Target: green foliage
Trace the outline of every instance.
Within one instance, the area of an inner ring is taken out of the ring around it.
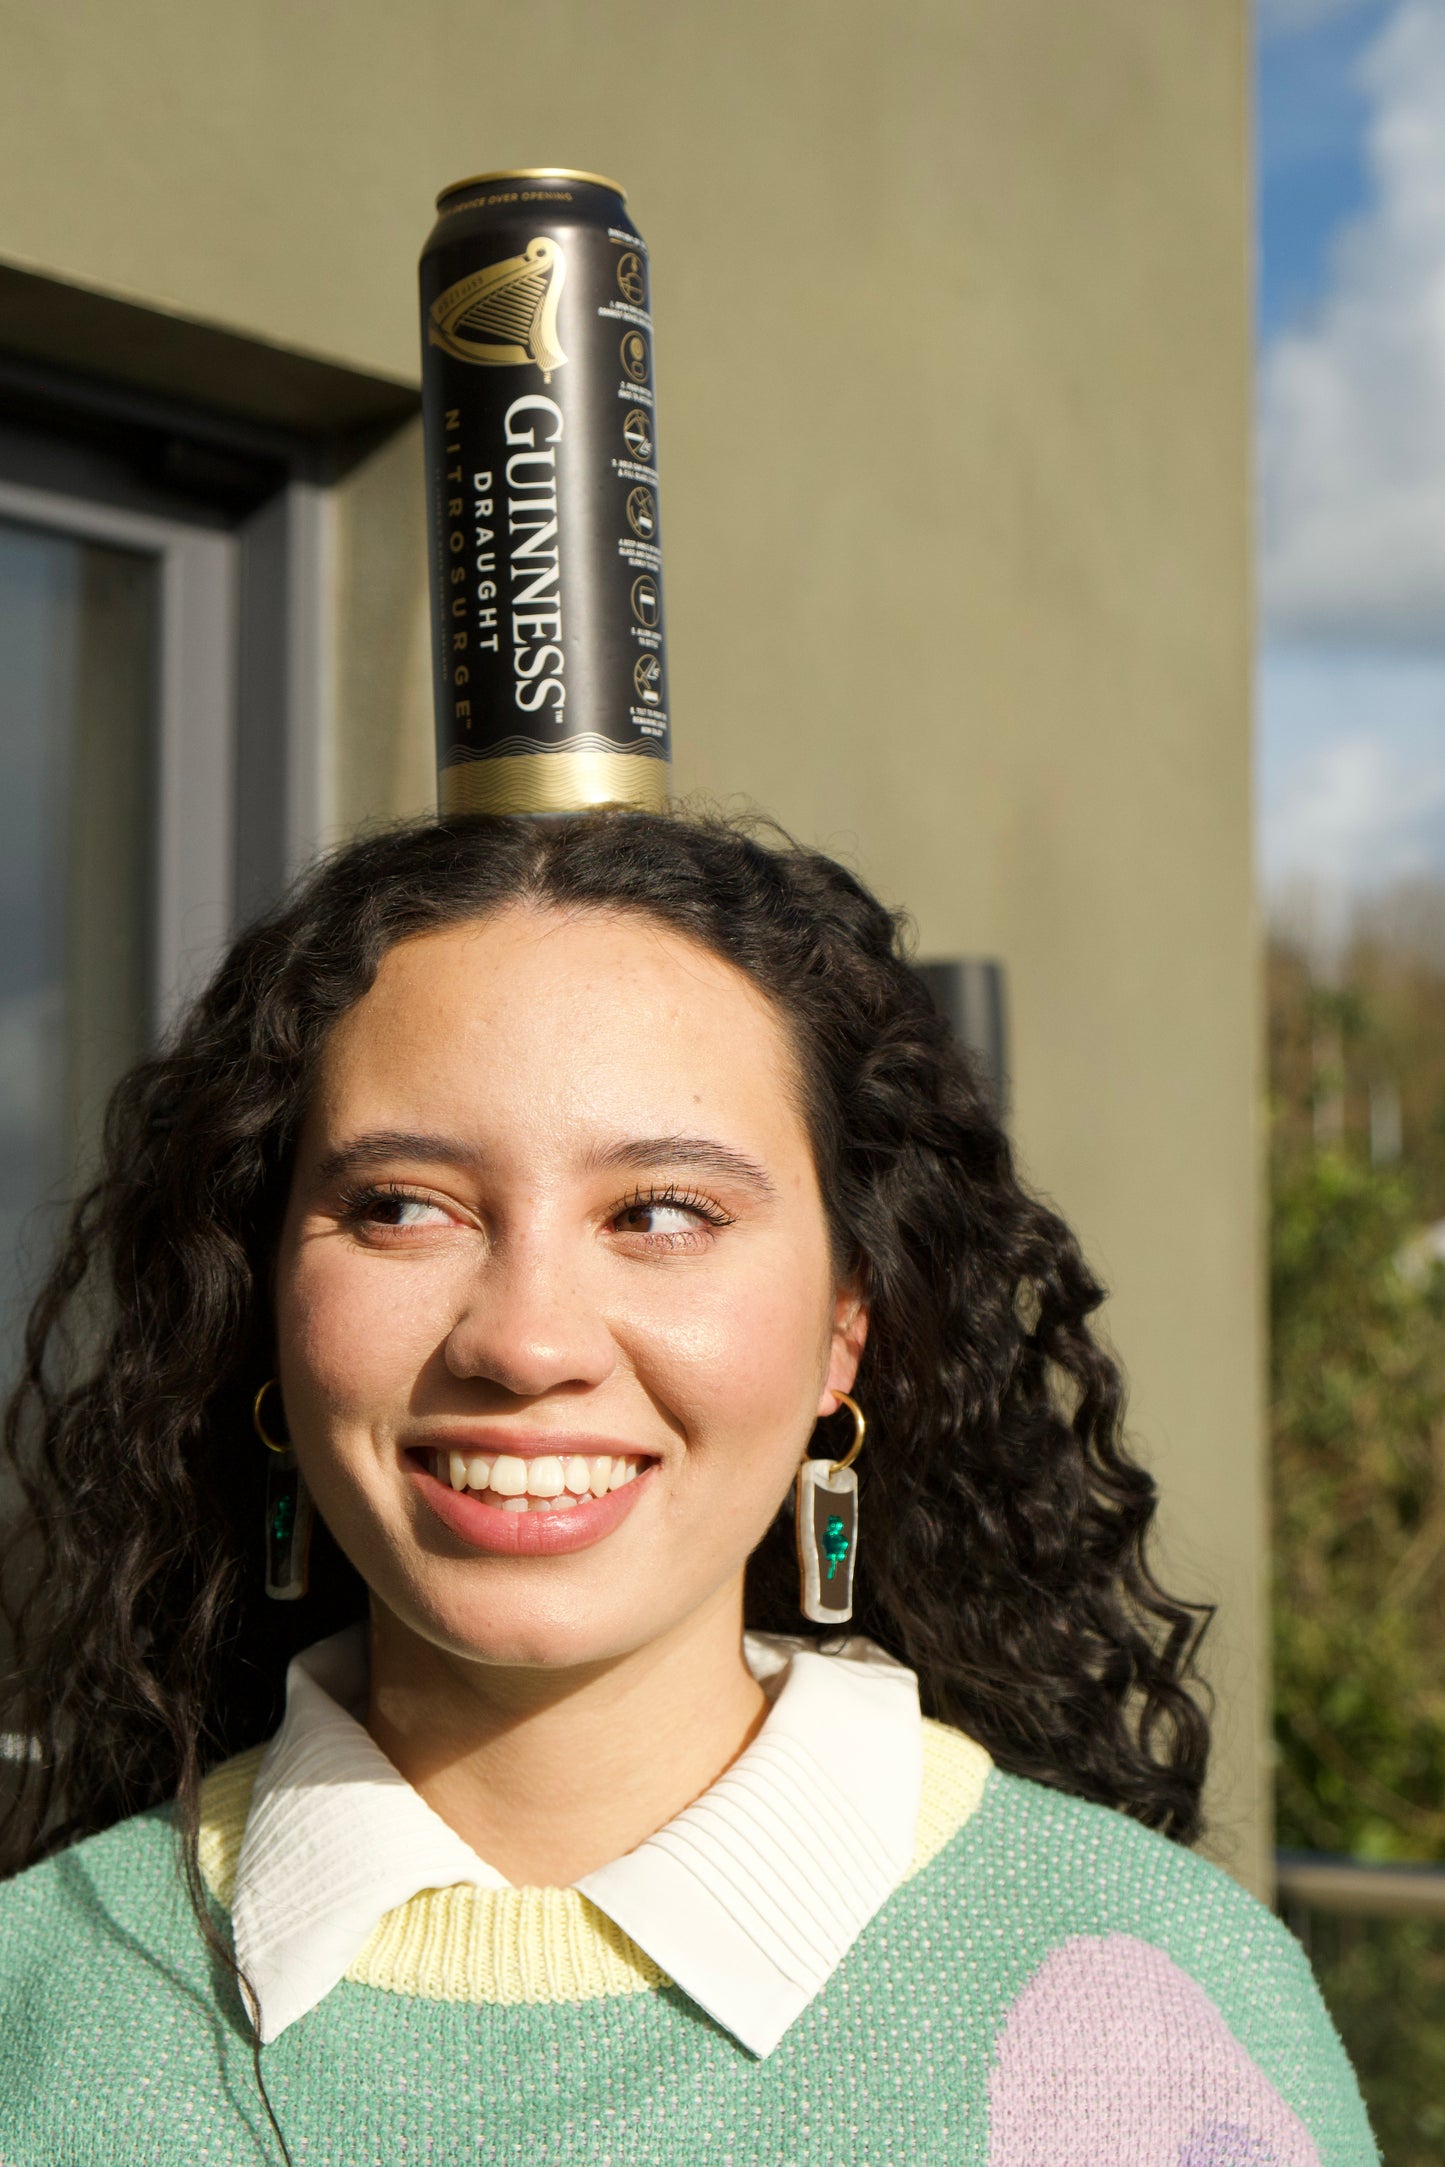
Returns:
[[[1386,2167],[1438,2167],[1445,2156],[1445,1925],[1414,1919],[1374,1920],[1304,1911],[1287,1914],[1287,1920],[1304,1942],[1331,2011],[1356,2068]]]
[[[1277,1099],[1271,1170],[1271,1407],[1274,1477],[1276,1710],[1279,1836],[1284,1845],[1378,1859],[1445,1861],[1445,1383],[1445,1273],[1420,1250],[1421,1228],[1440,1211],[1433,1178],[1407,1156],[1385,1168],[1370,1165],[1366,1139],[1344,1119],[1326,1125],[1338,1140],[1321,1148],[1315,1115],[1322,1090],[1344,1101],[1350,1075],[1370,1058],[1371,1007],[1357,987],[1324,996],[1275,958],[1271,1024],[1277,1084],[1290,1046],[1325,1044],[1339,1070],[1333,1074],[1315,1057],[1308,1086]]]
[[[1445,1290],[1440,1269],[1411,1275],[1397,1261],[1418,1227],[1407,1182],[1330,1152],[1303,1157],[1279,1179],[1274,1198],[1271,1286],[1276,1575],[1275,1639],[1280,1842],[1383,1860],[1445,1857],[1445,1680],[1439,1661],[1445,1622]]]
[[[1445,892],[1416,896],[1414,919],[1357,941],[1331,983],[1321,985],[1302,952],[1276,943],[1269,956],[1271,1405],[1275,1567],[1274,1633],[1278,1835],[1283,1846],[1384,1860],[1445,1863],[1445,1268],[1432,1263],[1428,1229],[1445,1220]],[[1445,2154],[1445,1926],[1418,1919],[1356,1919],[1304,1911],[1293,1917],[1356,2068],[1387,2167],[1438,2167]]]

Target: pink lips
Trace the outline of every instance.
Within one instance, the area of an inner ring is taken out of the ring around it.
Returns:
[[[414,1456],[408,1457],[408,1472],[425,1503],[442,1523],[469,1547],[498,1556],[554,1556],[582,1550],[603,1539],[627,1516],[657,1470],[655,1461],[642,1469],[633,1481],[598,1498],[584,1498],[569,1511],[508,1513],[467,1491],[456,1491],[438,1479]]]

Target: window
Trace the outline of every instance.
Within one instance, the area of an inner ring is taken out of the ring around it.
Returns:
[[[0,1294],[7,1313],[19,1306],[22,1235],[45,1203],[72,1185],[105,1086],[144,1046],[152,1003],[151,962],[155,845],[152,778],[155,764],[159,582],[155,558],[0,517],[0,914],[5,930],[0,960]]]
[[[237,922],[269,903],[326,829],[328,493],[305,444],[130,398],[65,404],[63,379],[46,376],[41,392],[0,361],[0,1115],[0,1367],[12,1374],[23,1313],[52,1246],[63,1208],[94,1165],[100,1113],[115,1079],[164,1029],[206,974]]]
[[[234,717],[235,543],[228,534],[0,481],[0,1098],[0,1293],[11,1338],[28,1283],[54,1232],[54,1208],[85,1177],[105,1096],[119,1073],[145,1048],[226,933],[231,915],[231,745]]]

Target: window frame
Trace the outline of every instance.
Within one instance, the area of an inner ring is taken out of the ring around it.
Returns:
[[[216,526],[124,507],[0,477],[0,519],[149,557],[159,568],[155,848],[148,1032],[161,1037],[216,964],[238,920],[278,893],[334,833],[333,591],[334,527],[332,491],[307,479],[293,478],[248,517],[231,526]],[[249,819],[242,820],[242,769],[253,785]]]
[[[157,662],[153,893],[148,900],[151,930],[148,1028],[153,1035],[163,1031],[186,996],[201,981],[229,931],[234,875],[233,781],[237,659],[236,544],[234,533],[124,510],[0,479],[0,520],[148,557],[159,569],[159,617]]]

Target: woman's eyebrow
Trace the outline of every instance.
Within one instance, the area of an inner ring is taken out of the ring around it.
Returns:
[[[776,1195],[775,1184],[760,1163],[714,1139],[676,1134],[649,1138],[626,1139],[589,1155],[588,1169],[643,1171],[667,1165],[711,1173],[738,1182],[765,1197]],[[430,1133],[386,1130],[368,1133],[332,1148],[318,1163],[318,1179],[325,1184],[405,1157],[456,1166],[477,1166],[479,1155],[475,1148],[458,1139]]]
[[[763,1197],[775,1196],[775,1184],[760,1163],[713,1139],[683,1135],[665,1136],[624,1140],[592,1155],[588,1165],[598,1170],[624,1170],[643,1171],[664,1166],[686,1167],[741,1183]]]
[[[452,1165],[474,1165],[478,1157],[475,1149],[460,1141],[439,1135],[401,1131],[375,1131],[338,1146],[324,1155],[318,1163],[318,1179],[325,1182],[372,1168],[398,1157],[421,1159]]]

